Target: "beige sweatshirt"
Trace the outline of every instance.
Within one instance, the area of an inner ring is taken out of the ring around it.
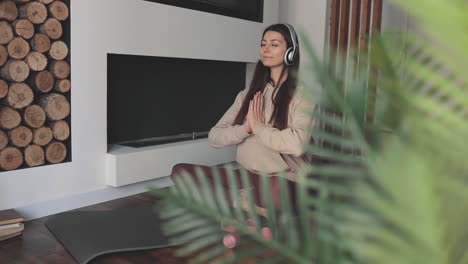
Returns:
[[[310,140],[309,128],[314,124],[310,117],[310,113],[313,109],[313,105],[302,98],[298,91],[290,102],[288,121],[288,128],[281,130],[272,127],[272,124],[258,125],[253,129],[252,135],[246,131],[245,124],[239,125],[233,125],[234,120],[248,91],[248,88],[240,92],[237,96],[234,103],[227,111],[214,127],[210,130],[208,140],[211,147],[218,148],[233,145],[237,145],[237,162],[250,171],[261,171],[269,173],[275,173],[284,170],[290,170],[279,153],[301,156],[304,152],[304,145]],[[267,84],[263,92],[265,121],[269,122],[273,110],[272,95],[274,88],[271,84]]]

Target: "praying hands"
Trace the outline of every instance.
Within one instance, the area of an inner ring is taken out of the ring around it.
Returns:
[[[259,124],[263,124],[265,123],[264,110],[263,97],[260,91],[255,94],[253,99],[251,101],[250,99],[248,114],[247,112],[246,129],[248,133],[253,133],[253,129]]]

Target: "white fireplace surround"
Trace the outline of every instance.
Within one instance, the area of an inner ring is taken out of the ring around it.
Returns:
[[[231,162],[235,160],[235,148],[231,147],[220,149],[214,149],[209,147],[206,139],[198,139],[194,140],[137,148],[118,145],[113,145],[106,157],[106,184],[110,186],[117,187],[123,186],[129,184],[141,182],[163,177],[170,175],[172,167],[178,163],[188,163],[206,165],[211,166]]]
[[[121,35],[116,34],[107,40],[110,44],[109,53],[168,57],[206,59],[242,62],[247,63],[247,70],[249,76],[258,57],[259,35],[267,25],[278,22],[278,1],[265,1],[264,23],[255,22],[155,3],[143,1],[139,1],[138,5],[145,8],[145,13],[153,12],[159,16],[148,29],[136,30],[125,20],[108,19],[117,23],[113,27],[126,30],[127,34]],[[215,149],[209,147],[206,139],[187,141],[143,148],[134,148],[114,145],[106,155],[106,179],[105,183],[109,186],[118,187],[125,185],[167,176],[171,173],[171,167],[178,163],[189,163],[207,165],[213,165],[235,161],[235,148]],[[135,19],[141,20],[141,24],[148,23],[149,17],[141,18],[135,14]],[[165,15],[164,24],[157,23],[161,18]],[[127,12],[122,8],[120,16],[124,17]],[[113,13],[113,17],[119,17],[118,13]],[[147,41],[134,41],[141,38]],[[168,111],[177,111],[176,107]],[[162,10],[168,13],[162,14]],[[151,32],[145,32],[150,28]]]

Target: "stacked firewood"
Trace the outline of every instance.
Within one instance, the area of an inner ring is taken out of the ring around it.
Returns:
[[[12,170],[22,167],[29,167],[52,163],[59,163],[65,160],[69,144],[70,130],[69,119],[70,111],[70,77],[69,46],[64,40],[64,24],[69,17],[69,9],[66,3],[58,0],[0,0],[0,170]]]

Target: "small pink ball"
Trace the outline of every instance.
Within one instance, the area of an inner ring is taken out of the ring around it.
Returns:
[[[224,236],[223,241],[223,245],[227,247],[228,248],[234,248],[236,246],[237,242],[237,241],[236,237],[232,234],[227,234],[229,235]]]
[[[263,227],[262,230],[263,237],[267,240],[271,240],[273,237],[272,233],[270,228],[266,227]]]

